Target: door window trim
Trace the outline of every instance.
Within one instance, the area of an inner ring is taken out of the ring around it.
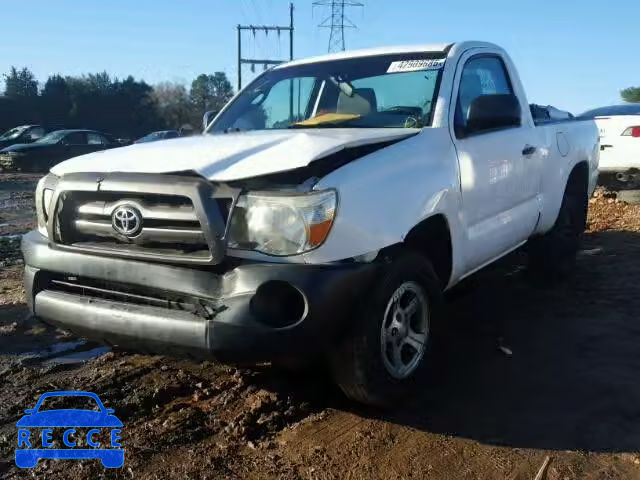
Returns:
[[[455,118],[459,100],[460,92],[460,87],[464,70],[468,63],[479,58],[494,58],[499,61],[503,69],[507,83],[512,94],[516,96],[510,73],[503,58],[500,54],[493,52],[483,52],[481,53],[473,54],[465,60],[460,71],[460,77],[458,82],[453,105],[453,116],[449,115],[451,130],[457,140],[461,140],[474,137],[480,135],[498,132],[522,127],[522,112],[521,115],[521,124],[517,126],[502,127],[488,130],[484,130],[467,134],[461,135],[456,131]],[[454,78],[454,83],[458,73],[457,69]],[[519,97],[516,98],[520,101]],[[452,97],[454,95],[452,91]]]

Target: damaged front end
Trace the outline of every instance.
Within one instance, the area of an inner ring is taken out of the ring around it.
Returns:
[[[94,173],[73,173],[58,177],[50,175],[40,181],[37,192],[38,230],[24,236],[22,248],[25,259],[25,284],[33,314],[47,322],[106,343],[160,353],[173,351],[236,360],[257,361],[321,351],[337,337],[360,293],[369,283],[375,266],[358,264],[308,265],[288,259],[321,245],[329,233],[339,203],[335,190],[313,191],[317,177],[354,159],[354,152],[340,152],[320,168],[226,183],[212,182],[190,174]]]

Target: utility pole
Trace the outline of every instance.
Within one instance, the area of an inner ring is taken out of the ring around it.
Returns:
[[[330,28],[330,35],[328,49],[329,52],[345,51],[345,43],[344,28],[358,28],[345,14],[345,9],[349,7],[364,7],[363,3],[351,0],[318,0],[313,2],[313,6],[330,7],[330,16],[324,19],[318,26],[322,28]]]
[[[238,92],[242,87],[242,64],[248,64],[253,66],[258,65],[262,65],[266,69],[267,67],[277,65],[286,61],[278,59],[251,59],[242,57],[242,31],[251,31],[254,36],[258,33],[263,33],[267,36],[270,31],[275,31],[279,35],[283,32],[289,31],[289,60],[293,59],[294,16],[293,13],[294,9],[293,2],[289,4],[290,23],[289,26],[257,25],[237,25],[238,65],[237,63],[238,77]]]

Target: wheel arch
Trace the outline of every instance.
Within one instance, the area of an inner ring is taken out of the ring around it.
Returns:
[[[579,189],[581,191],[588,192],[589,182],[589,165],[586,159],[576,163],[573,167],[567,178],[565,189],[565,192],[575,192]]]
[[[543,182],[542,193],[541,217],[533,236],[542,235],[549,231],[554,225],[558,217],[563,199],[566,193],[578,193],[583,196],[585,208],[588,206],[588,197],[590,189],[590,182],[591,172],[588,160],[583,158],[572,164],[565,165],[561,170],[553,171],[548,171]]]
[[[583,228],[586,229],[587,223],[587,218],[589,194],[589,179],[590,175],[589,166],[588,161],[584,160],[575,164],[568,177],[565,189],[565,194],[577,195],[581,201],[581,206],[584,212],[584,223]]]
[[[381,250],[379,256],[386,257],[393,257],[407,248],[425,255],[431,262],[443,289],[447,287],[451,279],[453,268],[453,248],[451,232],[449,222],[445,215],[441,213],[436,213],[422,220],[411,228],[404,238],[403,242],[392,245]]]

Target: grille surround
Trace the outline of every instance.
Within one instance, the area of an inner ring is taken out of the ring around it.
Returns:
[[[102,194],[105,199],[75,202],[73,228],[78,234],[91,237],[108,238],[119,240],[124,243],[134,243],[138,245],[157,243],[182,243],[200,245],[206,248],[206,241],[197,216],[191,203],[186,197],[171,197],[177,200],[174,204],[162,203],[162,198],[150,201],[142,196],[134,198],[129,195],[118,194],[106,196]],[[115,210],[124,205],[134,207],[141,215],[143,220],[140,230],[136,235],[124,236],[115,231],[112,224]]]
[[[226,234],[229,214],[239,195],[239,190],[225,186],[212,184],[201,178],[159,174],[119,173],[102,174],[98,173],[75,173],[62,176],[56,187],[51,204],[53,208],[47,222],[47,230],[55,248],[67,249],[106,254],[129,258],[178,263],[219,264],[226,254]],[[121,204],[132,204],[140,210],[145,221],[142,231],[135,237],[130,238],[119,234],[111,227],[111,212]]]

